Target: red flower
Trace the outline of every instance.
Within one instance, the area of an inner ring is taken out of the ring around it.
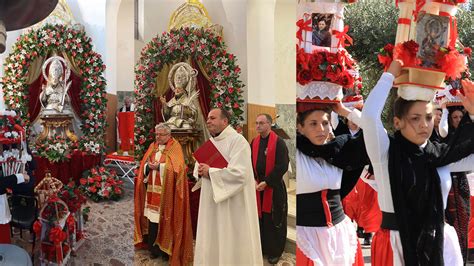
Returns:
[[[90,192],[95,193],[97,192],[97,188],[94,186],[90,186],[88,189]]]
[[[58,225],[50,230],[49,237],[52,242],[56,243],[56,244],[61,242],[65,240],[66,238],[66,234]]]
[[[346,88],[352,89],[354,86],[355,79],[354,78],[349,72],[345,71],[346,72],[342,72],[340,76],[340,80],[339,84]]]
[[[392,54],[393,53],[394,45],[390,43],[386,44],[383,48],[384,52]]]
[[[42,226],[41,222],[38,220],[34,222],[33,226],[33,230],[37,236],[39,236],[41,232]]]
[[[111,193],[107,190],[104,190],[103,194],[105,198],[109,198],[110,194]]]
[[[313,80],[317,80],[319,81],[323,79],[324,77],[324,72],[318,67],[313,67],[311,72],[312,74],[312,76]]]
[[[338,54],[333,53],[328,53],[327,56],[327,60],[329,64],[337,65],[341,63],[339,63],[339,59],[337,55]]]
[[[311,68],[318,67],[324,62],[325,58],[325,57],[323,53],[315,53],[310,57],[309,62],[309,66],[313,67]]]
[[[312,73],[308,70],[303,69],[303,70],[298,73],[297,74],[297,80],[301,85],[305,85],[312,81]]]
[[[330,80],[332,82],[336,82],[340,77],[340,73],[341,75],[340,69],[338,67],[334,67],[330,65],[329,65],[326,70],[326,78]]]
[[[119,187],[115,187],[114,189],[114,193],[117,194],[121,194],[122,192],[122,191]]]
[[[472,49],[469,47],[464,47],[463,52],[465,54],[469,56],[467,57],[472,57]]]

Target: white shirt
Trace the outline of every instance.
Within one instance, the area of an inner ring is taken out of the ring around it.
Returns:
[[[384,73],[370,94],[366,101],[362,114],[361,124],[364,131],[364,137],[365,143],[370,160],[373,166],[378,192],[378,198],[380,209],[385,212],[394,213],[394,209],[393,204],[390,186],[388,163],[389,138],[381,120],[382,111],[390,90],[393,84],[394,76],[389,73]],[[474,169],[474,155],[471,155],[459,161],[437,169],[440,178],[442,191],[444,208],[446,208],[447,196],[451,187],[451,179],[450,172],[470,171]]]

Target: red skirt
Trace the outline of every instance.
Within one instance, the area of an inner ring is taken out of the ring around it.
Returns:
[[[393,266],[393,252],[390,240],[390,230],[384,229],[379,229],[375,234],[372,241],[371,252],[371,264],[374,266]]]
[[[382,215],[378,204],[377,193],[373,188],[361,179],[359,179],[356,185],[350,193],[344,198],[343,203],[344,210],[347,215],[348,216],[357,223],[358,226],[364,228],[364,231],[367,233],[377,232],[380,226],[382,218]]]
[[[8,223],[6,224],[0,224],[0,244],[11,244],[10,228],[10,224]]]
[[[296,249],[296,266],[316,266],[312,260],[305,256],[303,252],[297,246]],[[360,244],[358,241],[355,263],[354,261],[353,266],[364,266],[364,260]]]
[[[468,247],[469,249],[473,249],[474,247],[474,198],[472,195],[470,198],[470,213],[471,213],[468,230]]]

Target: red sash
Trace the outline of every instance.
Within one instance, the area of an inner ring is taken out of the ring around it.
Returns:
[[[276,148],[276,144],[279,137],[272,131],[270,131],[268,143],[267,147],[266,160],[266,164],[265,175],[268,176],[273,169],[275,164]],[[261,200],[260,191],[256,191],[257,203],[259,218],[263,217],[262,216],[262,211],[266,213],[271,213],[272,205],[273,190],[268,184],[264,190],[263,203],[263,209],[261,206]],[[254,173],[257,181],[261,182],[266,180],[260,180],[260,177],[257,176],[256,164],[259,150],[260,138],[262,137],[258,136],[253,140],[252,147],[252,161]]]

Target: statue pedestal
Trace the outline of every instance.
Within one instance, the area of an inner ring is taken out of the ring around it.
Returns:
[[[186,164],[190,170],[194,169],[194,165],[195,161],[192,154],[194,150],[196,150],[198,142],[200,141],[201,135],[201,130],[193,129],[172,129],[171,133],[174,138],[179,141],[182,147],[185,160]]]
[[[42,120],[43,131],[40,134],[36,140],[36,143],[40,143],[44,140],[48,138],[53,138],[57,136],[61,136],[63,138],[67,138],[73,142],[77,142],[78,138],[71,129],[72,125],[73,116],[69,114],[43,114],[41,118]]]

